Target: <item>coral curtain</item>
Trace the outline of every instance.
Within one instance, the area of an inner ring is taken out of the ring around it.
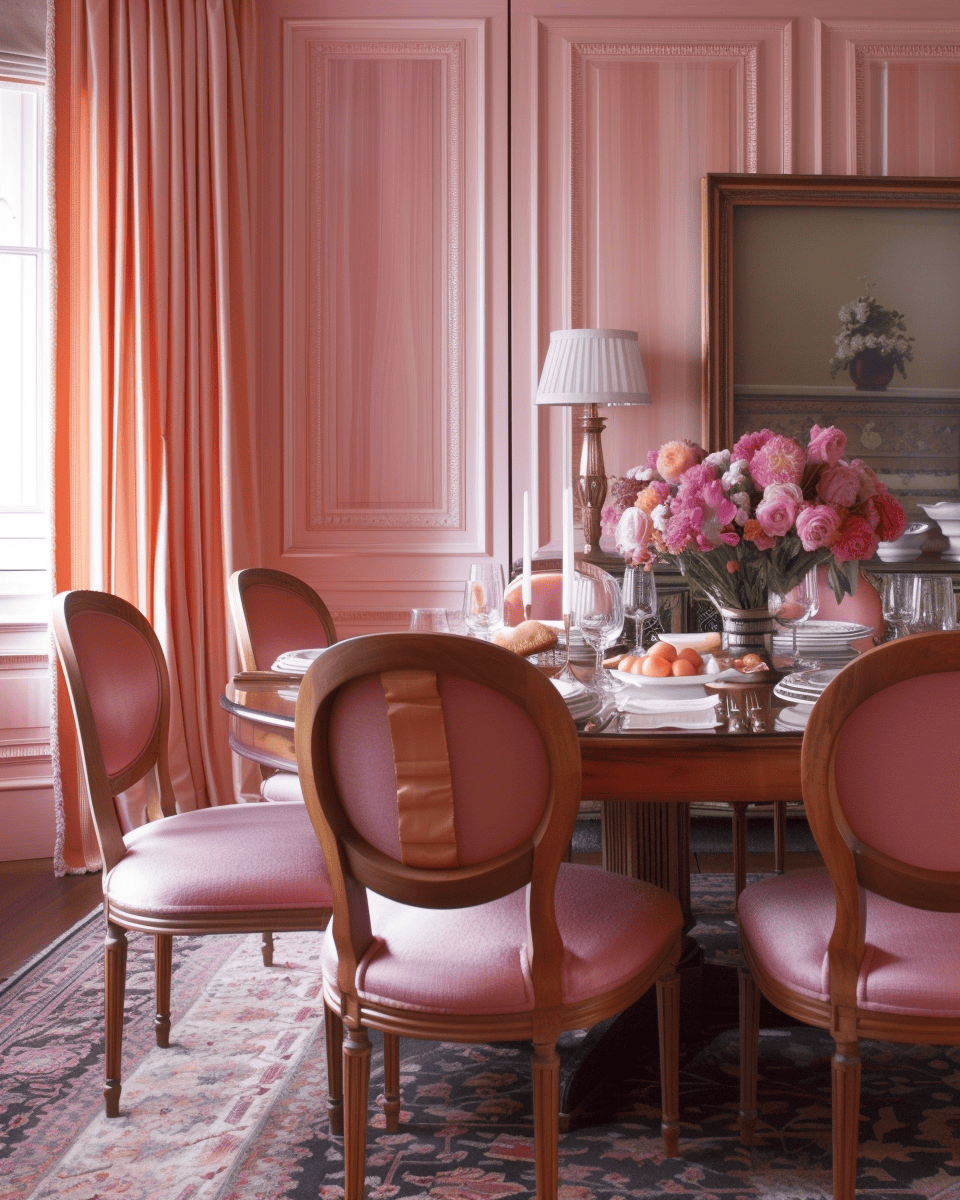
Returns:
[[[172,698],[171,763],[179,808],[190,808],[234,800],[226,720],[217,699],[234,666],[225,592],[230,571],[255,561],[259,540],[255,408],[255,256],[258,42],[256,0],[55,0],[53,30],[55,80],[53,156],[55,277],[53,443],[54,591],[87,587],[116,593],[138,606],[156,628],[170,665]],[[55,787],[58,809],[57,872],[99,867],[99,854],[80,778],[77,743],[68,699],[60,677],[53,704]]]

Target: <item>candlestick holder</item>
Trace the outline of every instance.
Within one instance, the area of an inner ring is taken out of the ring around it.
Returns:
[[[570,664],[571,642],[571,614],[565,613],[563,618],[565,641],[565,659],[563,667],[555,678],[562,683],[583,687],[583,683],[574,672]]]
[[[524,615],[524,620],[527,621],[531,620],[532,608],[532,604],[526,604],[523,609]]]

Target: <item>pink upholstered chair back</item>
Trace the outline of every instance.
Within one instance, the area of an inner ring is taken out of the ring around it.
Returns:
[[[850,663],[826,690],[811,715],[804,736],[802,771],[805,802],[812,829],[836,885],[847,888],[854,877],[865,887],[903,903],[951,911],[960,910],[960,630],[921,635],[884,644]],[[845,904],[856,912],[855,893]]]
[[[531,618],[535,620],[559,620],[562,616],[562,572],[540,572],[531,574]],[[504,623],[508,626],[519,625],[524,619],[522,600],[522,577],[517,577],[508,584],[504,596]]]
[[[95,825],[106,865],[123,856],[122,835],[146,820],[176,811],[167,769],[166,752],[169,721],[169,682],[162,650],[150,625],[138,610],[120,598],[101,592],[78,591],[59,594],[54,600],[53,619],[55,639],[75,718]]]
[[[322,599],[306,583],[284,572],[265,569],[250,569],[237,572],[231,577],[229,588],[230,602],[239,644],[243,669],[247,671],[268,671],[280,655],[290,650],[326,647],[338,640],[334,623]]]
[[[524,659],[489,643],[446,635],[399,633],[357,638],[334,646],[306,674],[298,699],[296,741],[302,787],[331,875],[338,954],[363,953],[361,944],[350,945],[347,931],[365,927],[366,887],[401,902],[424,907],[465,907],[509,894],[539,877],[541,888],[550,898],[579,807],[580,769],[577,733],[563,701],[549,680]],[[350,912],[338,910],[337,896],[349,901]]]
[[[883,640],[885,627],[880,594],[864,573],[860,573],[857,589],[853,596],[845,596],[838,605],[829,579],[827,566],[819,566],[817,570],[819,607],[814,620],[832,620],[853,622],[872,627],[872,634],[851,644],[861,652],[872,648],[876,643],[874,639]]]

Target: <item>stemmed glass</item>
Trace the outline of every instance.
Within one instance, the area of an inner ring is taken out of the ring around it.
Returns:
[[[657,597],[654,573],[635,566],[627,566],[624,571],[622,586],[623,605],[625,617],[629,617],[634,623],[635,632],[634,643],[631,653],[638,655],[642,654],[642,638],[645,621],[657,616]]]
[[[593,687],[602,688],[610,687],[603,669],[603,650],[617,640],[622,632],[624,621],[624,610],[621,589],[616,579],[603,571],[595,575],[575,574],[573,582],[573,620],[580,630],[585,642],[595,649],[596,657],[594,672],[589,681]]]
[[[798,626],[817,613],[819,604],[817,573],[815,569],[809,572],[792,588],[783,594],[771,593],[768,603],[769,610],[779,624],[792,630],[792,666],[794,670],[818,665],[817,663],[804,660],[799,656],[797,641]]]
[[[885,620],[890,626],[892,630],[891,640],[905,636],[910,632],[908,626],[913,613],[914,576],[908,573],[894,572],[883,577],[881,593],[882,612]]]
[[[480,578],[466,581],[463,608],[463,617],[468,629],[474,636],[488,640],[493,632],[503,624],[503,587],[499,578]]]

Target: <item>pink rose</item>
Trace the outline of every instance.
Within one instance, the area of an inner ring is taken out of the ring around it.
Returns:
[[[805,452],[798,442],[793,439],[780,435],[775,435],[756,451],[750,463],[750,472],[757,486],[765,489],[769,484],[784,483],[800,484],[806,460]]]
[[[756,507],[755,516],[765,534],[771,537],[782,537],[790,531],[794,524],[802,499],[800,488],[795,484],[776,484],[766,488],[763,497]]]
[[[861,561],[871,558],[875,552],[879,540],[867,520],[856,515],[847,519],[841,527],[831,548],[835,557],[838,562],[853,561]]]
[[[647,543],[650,541],[653,531],[651,519],[647,513],[635,507],[626,508],[617,524],[615,535],[615,543],[618,550],[630,565],[638,565],[651,561],[653,555]]]
[[[666,501],[670,495],[670,485],[663,481],[654,481],[641,491],[635,501],[637,507],[649,514],[658,506]]]
[[[674,482],[688,469],[701,462],[707,452],[689,440],[666,442],[659,450],[656,461],[656,470],[667,481]]]
[[[812,463],[835,465],[842,459],[846,448],[847,438],[844,432],[832,426],[822,429],[815,423],[811,428],[807,454],[808,461]]]
[[[856,504],[859,493],[861,480],[860,473],[848,463],[841,462],[824,468],[817,485],[817,490],[820,497],[824,502],[849,508]]]
[[[798,514],[796,521],[797,532],[804,550],[811,551],[830,546],[833,541],[840,523],[839,513],[829,505],[812,504],[803,508]]]

